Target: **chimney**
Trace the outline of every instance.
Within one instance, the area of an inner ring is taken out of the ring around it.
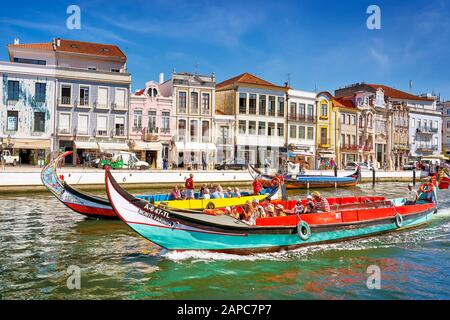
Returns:
[[[19,38],[14,38],[14,45],[19,45],[20,43],[20,42]]]
[[[159,76],[159,84],[162,84],[164,81],[164,73],[160,73]]]
[[[61,45],[60,38],[54,38],[54,45],[55,47],[59,47]]]

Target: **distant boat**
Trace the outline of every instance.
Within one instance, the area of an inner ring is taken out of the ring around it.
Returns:
[[[268,252],[291,249],[309,245],[347,240],[417,227],[428,222],[436,210],[436,205],[430,201],[413,205],[403,205],[403,200],[396,201],[397,205],[383,197],[379,198],[357,197],[334,198],[332,211],[322,213],[291,215],[256,219],[256,225],[251,225],[227,215],[209,215],[202,213],[175,211],[152,204],[132,196],[119,185],[108,168],[104,174],[108,197],[116,213],[128,226],[143,237],[164,248],[171,250],[206,250],[230,253],[246,254],[257,252]]]
[[[60,155],[43,168],[41,175],[41,179],[45,187],[59,200],[68,207],[74,211],[89,217],[95,218],[118,219],[108,199],[83,192],[69,185],[65,180],[63,175],[58,174],[57,169],[65,158],[73,152],[71,150]],[[199,193],[194,194],[196,199],[186,200],[173,200],[171,194],[154,194],[137,196],[137,198],[150,203],[159,204],[163,203],[167,207],[175,209],[190,209],[195,210],[209,208],[218,208],[230,205],[241,205],[250,200],[256,199],[261,200],[267,197],[274,199],[278,198],[279,191],[279,187],[269,187],[263,189],[260,195],[253,195],[248,192],[241,192],[241,197],[213,199],[199,199]]]
[[[249,172],[252,177],[262,182],[265,187],[276,183],[275,179],[283,180],[287,189],[316,188],[348,187],[354,187],[358,182],[359,172],[360,172],[358,167],[355,172],[347,176],[342,177],[338,177],[327,175],[307,175],[301,174],[297,175],[289,174],[283,176],[279,175],[267,175],[263,173],[249,164],[248,167]]]

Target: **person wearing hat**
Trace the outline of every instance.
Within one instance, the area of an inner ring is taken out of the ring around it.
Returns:
[[[232,192],[232,188],[230,187],[228,187],[226,192],[225,195],[226,198],[233,198],[233,196],[234,196]]]
[[[277,204],[277,206],[275,208],[275,212],[276,216],[286,216],[286,213],[284,211],[284,206],[281,204]]]
[[[412,205],[416,204],[417,198],[418,200],[418,195],[417,191],[413,188],[413,184],[409,182],[408,187],[408,191],[405,198],[405,205]]]
[[[271,217],[275,217],[275,210],[273,205],[271,204],[269,204],[266,209],[267,215]]]
[[[328,200],[319,193],[320,192],[314,191],[311,195],[316,202],[314,212],[329,212],[330,210],[330,206]]]
[[[306,204],[305,208],[304,213],[313,213],[315,208],[315,203],[314,205],[313,199],[311,195],[307,195],[306,202]]]
[[[252,202],[253,206],[254,210],[255,208],[255,213],[257,218],[265,218],[266,216],[265,211],[262,205],[260,205],[259,200],[256,198],[254,198]]]
[[[305,212],[305,208],[302,204],[301,200],[297,200],[296,203],[296,204],[294,208],[293,213],[297,215],[299,214],[303,214]]]

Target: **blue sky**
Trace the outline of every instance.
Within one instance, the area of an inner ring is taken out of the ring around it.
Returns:
[[[354,0],[328,1],[318,0],[298,1],[205,1],[156,0],[138,1],[43,1],[5,1],[0,12],[1,60],[8,60],[6,46],[17,36],[21,42],[46,42],[57,36],[64,38],[118,44],[128,56],[128,67],[133,77],[133,90],[141,88],[147,80],[157,80],[160,71],[168,76],[172,70],[193,72],[197,66],[201,74],[216,73],[218,82],[247,71],[277,84],[283,84],[289,77],[293,88],[307,90],[328,90],[332,92],[337,88],[356,82],[379,83],[407,91],[412,80],[414,93],[431,92],[441,93],[443,98],[450,99],[450,2],[445,0],[377,1]],[[71,3],[81,7],[81,30],[66,29],[66,9]],[[367,7],[376,3],[381,9],[381,30],[370,30],[366,27]]]

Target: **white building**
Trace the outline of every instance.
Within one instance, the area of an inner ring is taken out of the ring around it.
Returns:
[[[450,153],[450,101],[446,101],[441,103],[442,109],[442,140],[443,154],[449,157]]]
[[[288,155],[294,155],[297,162],[307,162],[306,166],[310,169],[314,169],[316,151],[315,148],[315,136],[316,116],[314,111],[315,109],[316,93],[307,91],[288,89],[288,126],[287,130],[288,138]]]

